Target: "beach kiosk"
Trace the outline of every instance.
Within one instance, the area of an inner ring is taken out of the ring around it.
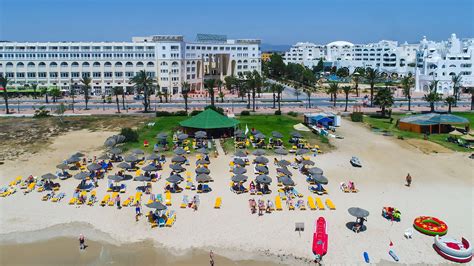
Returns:
[[[233,136],[235,128],[240,122],[234,118],[230,118],[215,111],[211,109],[207,109],[202,112],[184,121],[180,122],[180,126],[182,127],[183,131],[190,135],[194,135],[195,132],[200,131],[205,131],[208,137],[214,137],[216,138]]]
[[[425,134],[437,134],[448,133],[454,130],[454,127],[459,127],[463,128],[467,131],[469,131],[469,120],[463,117],[458,116],[450,114],[427,113],[429,114],[412,115],[405,117],[399,120],[398,126],[400,130],[408,131]]]

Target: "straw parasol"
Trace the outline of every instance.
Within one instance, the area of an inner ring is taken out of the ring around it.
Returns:
[[[119,148],[116,147],[111,149],[108,151],[112,154],[113,154],[117,155],[122,153],[123,151]]]
[[[74,175],[74,178],[78,180],[84,180],[88,178],[89,176],[90,175],[86,172],[79,172],[78,174]]]
[[[243,167],[234,167],[232,170],[233,173],[239,175],[246,173],[248,171]]]
[[[275,153],[279,155],[287,155],[288,153],[288,151],[282,148],[278,148],[274,150]]]
[[[206,174],[202,173],[204,174],[200,174],[196,177],[196,181],[199,183],[203,183],[212,181],[212,178],[207,174]]]
[[[249,178],[246,176],[241,174],[237,174],[237,175],[232,176],[231,180],[234,182],[244,182]]]
[[[279,178],[279,182],[283,184],[283,185],[288,187],[289,186],[293,186],[295,185],[294,181],[289,177],[287,176],[283,176]]]
[[[310,151],[307,149],[299,149],[296,151],[296,155],[302,155],[307,153]]]
[[[286,160],[279,160],[277,164],[282,167],[286,167],[292,164],[290,163],[292,162],[290,162]]]
[[[135,182],[136,181],[140,181],[145,182],[151,181],[151,177],[147,176],[149,177],[142,175],[141,175],[134,177]]]
[[[311,178],[317,183],[325,185],[328,184],[328,180],[325,176],[321,175],[311,175]]]
[[[158,155],[159,154],[154,153],[150,154],[147,158],[149,160],[156,160],[160,159],[160,156]]]
[[[59,169],[61,170],[65,170],[69,169],[69,166],[68,165],[63,163],[64,164],[60,164],[55,167]]]
[[[210,172],[211,171],[207,168],[203,167],[198,167],[200,168],[196,168],[195,172],[198,174],[209,174]]]
[[[69,164],[79,162],[81,159],[78,157],[73,156],[69,158],[65,161]]]
[[[237,150],[234,154],[235,157],[247,157],[247,153],[242,150]]]
[[[167,209],[167,206],[166,206],[159,201],[154,201],[151,203],[145,204],[147,207],[155,209],[159,211],[162,211]]]
[[[97,158],[97,159],[102,160],[106,160],[110,159],[110,156],[106,154],[103,154],[98,157]]]
[[[274,138],[279,138],[277,139],[283,138],[283,136],[280,132],[276,131],[274,131],[273,130],[272,135]]]
[[[173,152],[177,155],[181,155],[186,154],[186,152],[183,148],[179,147],[173,150]]]
[[[276,169],[278,173],[279,172],[285,174],[283,175],[291,176],[292,174],[287,168],[283,167],[284,168],[278,168]]]
[[[270,161],[265,157],[261,156],[257,157],[256,157],[254,161],[257,163],[262,164],[266,164]]]
[[[198,131],[194,133],[195,138],[196,138],[200,139],[205,138],[207,137],[207,133],[204,131]]]
[[[234,158],[234,160],[233,160],[235,164],[242,166],[245,166],[246,165],[245,161],[239,158]]]
[[[123,180],[124,178],[123,176],[115,175],[110,175],[109,174],[108,179],[112,180],[116,182],[119,182]]]
[[[170,164],[170,168],[175,171],[183,171],[186,169],[183,167],[179,164]]]
[[[144,154],[144,151],[140,149],[133,149],[132,152],[133,154],[138,155]]]
[[[96,171],[102,168],[102,166],[96,163],[93,163],[89,165],[88,164],[87,169],[90,171]]]
[[[174,163],[184,163],[186,160],[186,158],[182,156],[177,156],[173,157],[171,161]]]
[[[134,155],[129,155],[125,157],[124,160],[124,161],[129,162],[136,162],[140,160]]]
[[[149,165],[148,165],[144,167],[142,167],[142,170],[145,171],[149,172],[152,171],[157,171],[158,169],[157,167],[151,164]]]
[[[172,183],[178,183],[183,181],[184,179],[180,176],[175,174],[173,175],[172,175],[165,180],[169,182]]]
[[[263,166],[256,166],[255,169],[257,172],[265,174],[269,174],[267,173],[269,172],[267,167]]]
[[[265,175],[259,175],[258,177],[257,175],[256,182],[259,183],[265,184],[269,184],[273,181],[272,180],[269,176]]]
[[[199,165],[205,165],[211,163],[207,160],[203,159],[200,159],[196,161],[196,164]]]
[[[361,217],[367,217],[369,216],[369,212],[367,210],[357,207],[352,207],[348,209],[349,214],[353,216],[358,218]]]
[[[125,162],[122,162],[120,163],[116,166],[122,169],[130,169],[131,167],[131,165]]]
[[[302,138],[302,137],[301,133],[297,132],[298,131],[293,131],[291,134],[292,137],[295,138]]]
[[[74,153],[71,157],[84,157],[85,155],[86,154],[79,152]]]
[[[189,137],[188,134],[187,134],[181,133],[183,134],[180,134],[177,136],[178,140],[182,140],[180,141],[187,139]]]
[[[44,179],[50,180],[58,178],[57,177],[57,176],[51,173],[48,173],[43,175],[42,174],[41,178]]]
[[[315,164],[313,161],[309,160],[303,160],[300,164],[307,166],[305,165],[311,165],[311,166]]]
[[[323,174],[323,170],[321,168],[315,167],[310,168],[308,169],[308,173],[312,175],[321,175]]]
[[[261,149],[258,149],[253,152],[251,153],[256,156],[261,156],[266,154],[266,153],[265,151]]]
[[[196,150],[198,153],[204,154],[208,154],[209,152],[206,148],[202,147],[204,148],[200,148]]]

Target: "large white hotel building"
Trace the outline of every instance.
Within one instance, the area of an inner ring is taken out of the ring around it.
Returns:
[[[119,86],[132,93],[133,87],[129,81],[138,71],[145,70],[150,77],[156,78],[161,90],[176,94],[180,91],[182,82],[188,82],[193,90],[202,90],[204,79],[210,78],[221,79],[228,76],[255,70],[261,72],[260,45],[260,40],[254,39],[240,39],[230,40],[223,35],[198,34],[196,40],[191,42],[185,41],[182,35],[159,35],[144,37],[133,37],[131,42],[0,42],[0,76],[7,76],[13,87],[22,87],[34,83],[44,87],[58,86],[64,91],[81,88],[80,78],[89,76],[92,80],[92,93],[96,95],[110,95],[112,87]]]
[[[284,56],[284,62],[302,64],[310,68],[316,65],[321,58],[338,68],[346,67],[352,72],[358,67],[370,67],[386,73],[397,73],[402,76],[412,73],[416,77],[415,91],[427,91],[430,83],[434,80],[438,80],[438,91],[445,94],[452,93],[452,75],[462,75],[461,86],[466,87],[474,87],[474,38],[461,40],[453,33],[448,40],[440,42],[428,41],[425,37],[417,44],[399,43],[395,41],[383,40],[377,43],[361,44],[355,44],[344,41],[338,41],[323,45],[319,45],[312,43],[296,43]]]

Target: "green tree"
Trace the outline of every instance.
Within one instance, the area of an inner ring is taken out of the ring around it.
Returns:
[[[33,91],[33,98],[36,99],[37,99],[37,92],[38,84],[34,83],[33,84],[32,82],[31,87]]]
[[[374,87],[376,82],[379,80],[381,75],[380,74],[378,70],[374,69],[370,68],[367,68],[365,73],[365,77],[370,86],[370,95],[371,106],[373,106]]]
[[[456,107],[457,105],[457,101],[459,100],[460,94],[460,85],[462,81],[462,77],[460,73],[456,75],[453,75],[452,77],[453,91],[453,95],[455,98],[454,106]]]
[[[345,110],[343,111],[347,112],[349,97],[349,95],[352,89],[351,86],[343,86],[342,89],[343,93],[344,91],[345,97]]]
[[[183,98],[185,102],[185,110],[187,114],[188,112],[188,97],[190,90],[190,84],[187,82],[182,82],[181,87],[181,93]]]
[[[47,87],[41,87],[40,90],[40,94],[45,96],[45,101],[47,105],[49,103],[48,96],[48,91]]]
[[[408,111],[411,111],[411,89],[413,85],[413,78],[408,76],[406,76],[402,78],[401,83],[404,95],[408,101]]]
[[[92,81],[90,77],[83,77],[80,81],[82,84],[82,88],[84,95],[84,97],[86,108],[84,109],[88,110],[88,104],[90,97],[90,91],[91,85],[90,85]]]
[[[296,84],[295,86],[294,84],[294,94],[297,98],[297,101],[299,101],[299,95],[301,95],[300,86]]]
[[[394,102],[394,99],[393,94],[390,88],[386,87],[384,88],[379,88],[376,95],[375,96],[374,100],[374,104],[380,107],[381,108],[382,116],[385,117],[386,109],[392,106]]]
[[[338,77],[343,78],[344,78],[348,77],[350,73],[348,68],[347,67],[344,67],[337,69],[336,74]]]
[[[226,76],[224,79],[226,89],[232,94],[235,92],[233,90],[236,82],[235,77],[231,76]]]
[[[281,79],[281,78],[285,73],[286,66],[281,55],[275,53],[271,55],[270,60],[268,63],[268,73],[270,77],[277,79]]]
[[[324,68],[324,63],[323,58],[320,58],[317,65],[315,67],[314,65],[312,70],[314,74],[317,74],[323,72]]]
[[[71,78],[69,85],[69,90],[72,101],[71,106],[72,112],[74,113],[75,97],[75,89],[73,87],[73,79]]]
[[[122,100],[122,109],[124,110],[126,109],[125,104],[125,98],[126,92],[126,88],[122,88],[121,92],[123,93],[121,94]]]
[[[53,103],[56,103],[57,101],[57,97],[58,99],[61,95],[61,92],[59,88],[57,87],[55,87],[50,90],[50,93],[53,99]]]
[[[144,111],[145,113],[149,111],[150,103],[150,95],[152,92],[155,85],[155,80],[147,75],[146,71],[142,70],[141,70],[130,80],[132,84],[134,84],[135,87],[138,93],[143,93],[143,99]]]
[[[445,98],[445,103],[448,104],[448,113],[451,113],[452,106],[455,104],[456,100],[455,96],[449,96]]]
[[[355,85],[354,89],[356,93],[356,97],[359,97],[359,85],[361,78],[362,77],[363,77],[365,73],[364,68],[357,67],[359,68],[356,68],[351,76],[352,80],[355,84]]]
[[[8,101],[8,93],[7,86],[10,81],[9,81],[7,77],[0,77],[0,85],[3,89],[3,98],[4,96],[6,114],[10,114],[9,110]]]
[[[204,82],[204,86],[207,90],[208,93],[210,97],[211,102],[211,106],[215,106],[214,101],[215,103],[215,94],[214,89],[216,82],[216,80],[214,79],[206,79]]]
[[[218,79],[217,81],[216,79],[216,85],[218,89],[218,95],[222,94],[223,92],[222,93],[222,89],[224,86],[224,82],[222,80]],[[221,98],[221,99],[223,103],[223,98]]]
[[[276,85],[278,84],[274,83],[273,83],[270,85],[270,89],[272,93],[273,99],[273,107],[271,108],[275,109],[276,107]]]
[[[123,95],[123,88],[119,86],[116,86],[112,88],[112,94],[115,95],[117,109],[117,113],[120,113],[120,107],[118,95]]]
[[[284,86],[280,84],[275,84],[275,90],[277,94],[278,107],[278,111],[282,112],[281,111],[281,107],[282,93],[284,90]]]
[[[311,100],[312,88],[309,87],[305,89],[304,92],[306,93],[308,102],[308,107],[310,110],[311,106]]]
[[[333,105],[335,108],[337,99],[337,94],[339,90],[339,83],[335,82],[331,82],[330,84],[329,82],[329,86],[327,90],[327,93],[331,95],[331,98],[333,102]]]
[[[433,112],[435,111],[435,103],[441,101],[442,99],[441,95],[437,92],[438,81],[437,80],[433,80],[429,86],[429,92],[423,96],[423,99],[430,104],[430,111]]]
[[[471,111],[473,111],[474,109],[474,87],[470,87],[469,90],[469,91],[471,95]]]

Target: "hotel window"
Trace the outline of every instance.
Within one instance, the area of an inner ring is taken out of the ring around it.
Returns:
[[[90,72],[83,72],[82,75],[83,78],[86,78],[90,77]]]
[[[112,72],[104,72],[104,77],[109,78],[113,77],[112,76]]]
[[[123,72],[115,72],[115,77],[123,77]]]
[[[134,76],[134,72],[125,72],[125,76],[128,77],[133,77]]]
[[[69,73],[67,72],[61,72],[60,74],[61,78],[68,78],[69,77]]]
[[[50,72],[49,75],[50,78],[57,78],[58,77],[58,73],[56,72]]]
[[[166,46],[162,46],[162,50],[166,50]]]
[[[93,72],[93,77],[96,78],[100,78],[101,76],[101,72]]]
[[[38,77],[41,78],[46,78],[47,74],[46,76],[46,72],[38,72]]]
[[[79,78],[80,74],[79,72],[71,72],[71,77],[74,78]]]
[[[27,75],[28,78],[35,78],[36,77],[36,73],[32,72],[28,72]]]
[[[25,77],[25,73],[19,72],[17,72],[16,75],[17,78],[24,78]]]
[[[14,77],[14,73],[12,72],[7,72],[6,75],[7,78],[13,78]]]

